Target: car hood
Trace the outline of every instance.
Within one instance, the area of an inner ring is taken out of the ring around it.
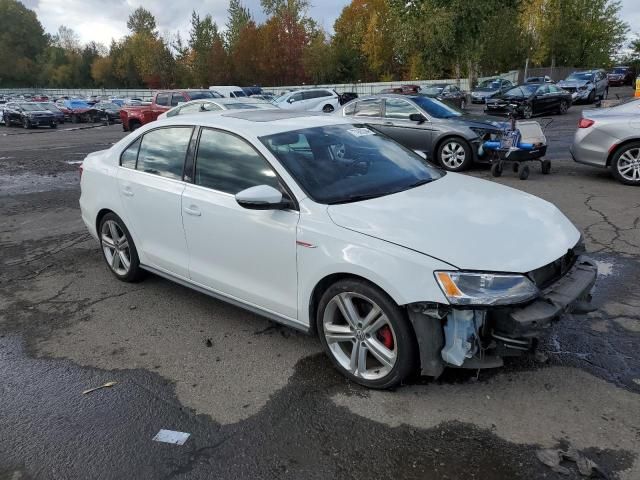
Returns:
[[[574,87],[576,88],[584,86],[590,83],[592,83],[591,82],[584,80],[563,80],[557,83],[557,85],[562,88],[563,87]]]
[[[579,241],[580,234],[570,221],[552,204],[524,192],[487,181],[449,172],[440,179],[426,185],[395,194],[370,200],[329,206],[328,213],[333,222],[344,228],[399,245],[444,261],[460,269],[525,273],[550,263],[563,255]]]
[[[462,123],[466,126],[472,128],[483,128],[487,129],[492,127],[498,130],[504,129],[508,123],[501,118],[495,117],[488,115],[482,115],[466,114],[459,117],[454,117],[447,119],[452,122]]]
[[[482,88],[478,88],[474,89],[472,93],[490,93],[495,92],[499,89],[495,88],[485,87],[480,87]]]

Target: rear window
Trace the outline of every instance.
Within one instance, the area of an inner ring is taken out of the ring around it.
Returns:
[[[188,95],[191,100],[195,100],[213,98],[220,98],[221,96],[216,92],[208,90],[204,90],[202,91],[192,91],[188,92]]]

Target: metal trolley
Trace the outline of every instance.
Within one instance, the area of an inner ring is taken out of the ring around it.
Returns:
[[[515,121],[515,115],[510,115],[510,124],[504,131],[500,140],[485,141],[482,146],[485,152],[489,153],[491,160],[491,172],[494,177],[501,176],[506,166],[511,165],[513,172],[518,173],[520,180],[526,180],[531,172],[527,163],[531,161],[538,161],[541,165],[541,174],[549,174],[551,170],[551,162],[543,158],[547,150],[547,140],[543,129],[537,121]],[[550,118],[544,129],[553,122]]]

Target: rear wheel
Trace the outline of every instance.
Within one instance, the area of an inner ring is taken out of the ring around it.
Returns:
[[[640,142],[633,142],[624,145],[617,150],[614,155],[611,162],[611,171],[614,177],[620,182],[627,185],[640,186]]]
[[[588,99],[588,103],[593,103],[595,100],[596,95],[595,93],[595,89],[589,93]]]
[[[126,282],[134,282],[139,280],[143,277],[144,272],[140,267],[137,251],[134,243],[128,230],[121,219],[113,213],[108,213],[101,219],[98,231],[104,259],[113,274],[119,279]]]
[[[28,129],[30,129],[32,127],[30,122],[29,119],[24,119],[23,122],[23,128]]]
[[[455,172],[464,170],[470,167],[473,161],[471,149],[466,141],[460,138],[455,137],[444,140],[438,148],[437,155],[438,161],[444,169]]]
[[[132,132],[133,131],[137,130],[141,126],[140,122],[135,121],[129,123],[129,128]]]
[[[316,320],[321,343],[332,362],[341,373],[350,379],[364,386],[381,389],[397,386],[413,372],[416,366],[417,350],[415,335],[403,311],[381,290],[362,280],[357,279],[341,280],[328,288],[320,300]]]
[[[334,111],[334,107],[332,105],[328,104],[324,106],[322,110],[325,113],[330,113]]]

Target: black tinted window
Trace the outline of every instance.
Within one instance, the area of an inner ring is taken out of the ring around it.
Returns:
[[[176,106],[180,103],[184,103],[187,102],[186,98],[181,94],[174,94],[172,95],[171,106]]]
[[[147,133],[143,136],[138,157],[137,170],[155,174],[168,178],[181,179],[186,154],[192,131],[192,127],[175,127],[158,129]]]
[[[263,157],[259,154],[245,141],[233,135],[223,132],[207,129],[203,129],[199,144],[196,163],[196,184],[231,194],[235,194],[247,188],[264,184],[279,189],[279,184],[276,174]]]
[[[168,106],[169,104],[169,95],[167,94],[158,94],[156,98],[156,104],[159,105],[164,106]]]
[[[137,168],[136,167],[136,162],[139,148],[141,141],[140,137],[125,150],[123,152],[121,156],[121,166],[133,169]]]
[[[357,103],[355,115],[357,117],[381,117],[381,100],[373,100],[364,100]]]

